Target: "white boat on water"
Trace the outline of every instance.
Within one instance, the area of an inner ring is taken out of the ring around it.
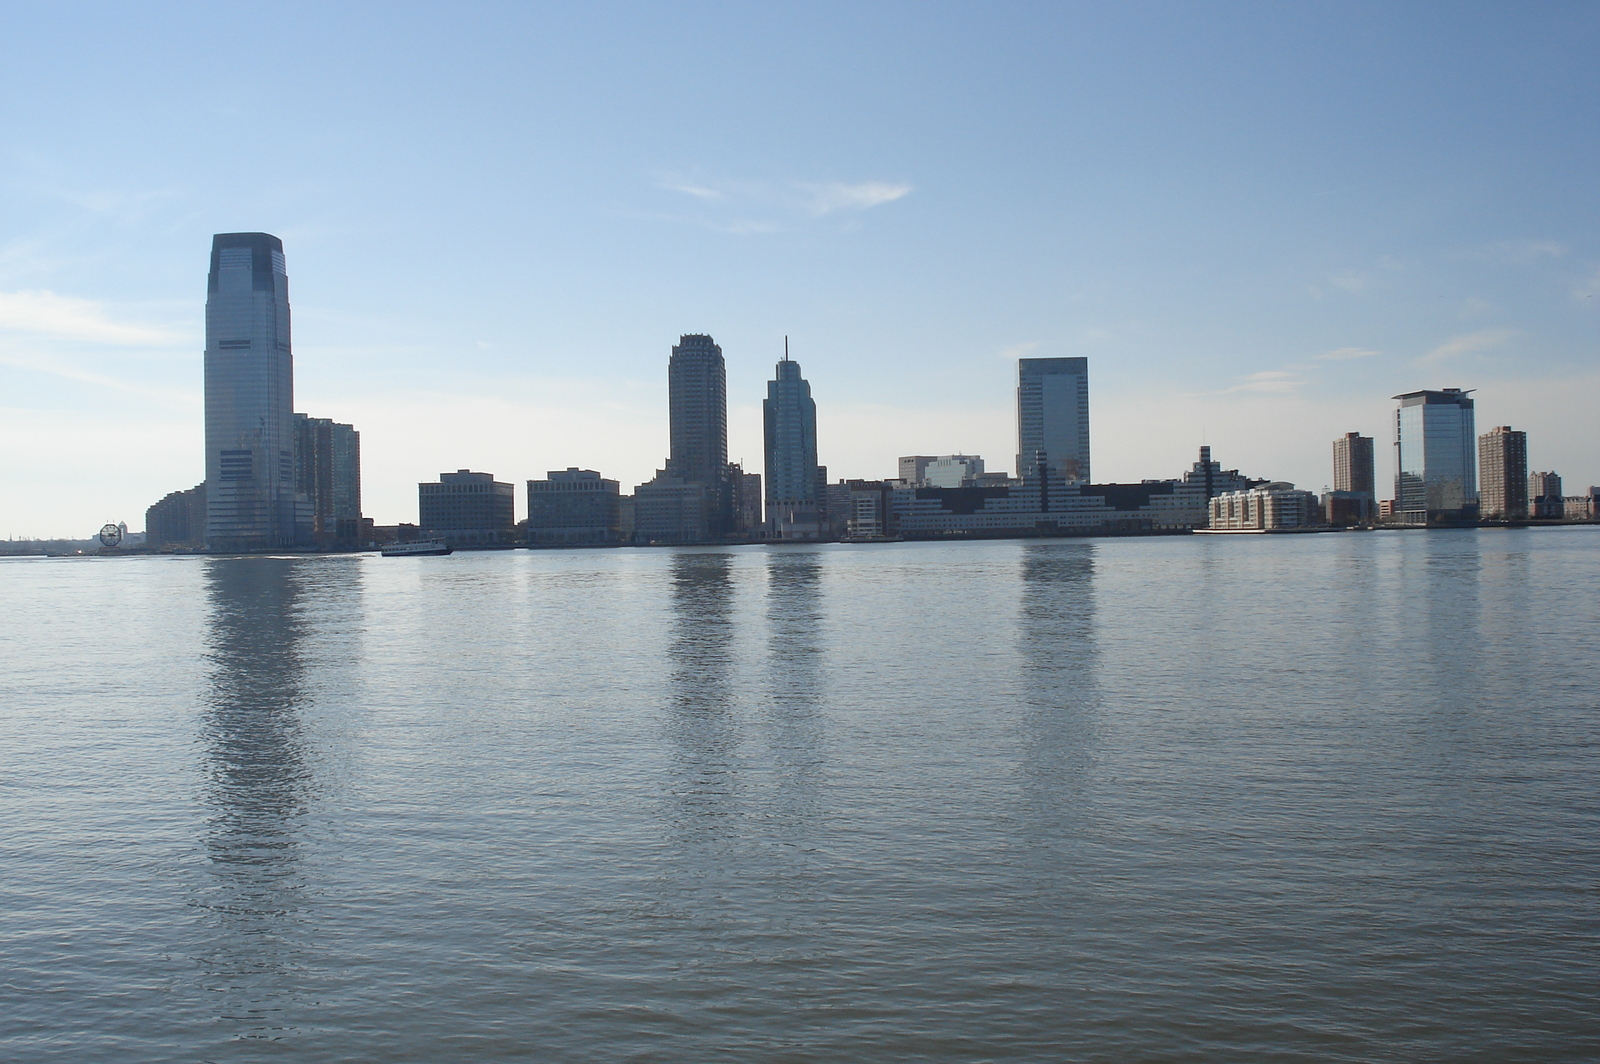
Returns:
[[[396,557],[438,555],[450,555],[453,549],[441,539],[403,543],[391,544],[382,548],[380,553],[384,557]]]

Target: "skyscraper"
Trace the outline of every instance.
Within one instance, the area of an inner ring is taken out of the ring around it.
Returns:
[[[666,472],[690,482],[719,483],[725,479],[727,462],[727,432],[725,364],[721,349],[709,335],[689,334],[680,337],[680,343],[673,347],[669,365],[670,454]]]
[[[1088,481],[1090,477],[1090,443],[1087,357],[1018,359],[1019,381],[1017,394],[1018,452],[1016,468],[1019,474],[1036,468],[1040,451],[1049,470],[1068,481]]]
[[[1341,492],[1363,493],[1371,499],[1375,493],[1375,470],[1374,439],[1350,432],[1333,442],[1334,473],[1333,490]]]
[[[788,359],[787,343],[783,360],[777,363],[774,379],[768,383],[768,394],[763,404],[767,526],[770,536],[783,539],[816,539],[820,533],[817,489],[818,475],[815,401],[798,364]]]
[[[1437,391],[1420,391],[1394,396],[1400,402],[1395,421],[1396,470],[1395,511],[1414,523],[1435,520],[1455,520],[1476,515],[1478,500],[1476,462],[1474,404],[1467,389],[1449,388]]]
[[[1478,451],[1480,482],[1480,514],[1485,517],[1506,518],[1526,517],[1528,509],[1528,486],[1526,434],[1506,426],[1498,426],[1478,438]]]
[[[669,367],[670,454],[664,470],[635,490],[635,533],[641,542],[679,543],[723,540],[733,527],[733,492],[728,468],[725,365],[721,349],[708,334],[684,334],[672,349]]]
[[[216,234],[212,245],[206,309],[205,389],[205,459],[207,494],[206,548],[215,552],[287,547],[309,536],[309,506],[297,507],[294,460],[293,371],[285,262],[280,239],[265,233]]]

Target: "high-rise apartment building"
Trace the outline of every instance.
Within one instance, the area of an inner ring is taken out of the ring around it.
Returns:
[[[786,348],[784,359],[777,363],[774,379],[768,383],[768,394],[763,403],[766,506],[768,534],[777,539],[817,539],[820,533],[819,517],[816,409],[809,383],[803,378],[799,364],[789,359]]]
[[[1478,502],[1474,405],[1467,389],[1449,388],[1406,393],[1393,397],[1400,402],[1395,421],[1396,470],[1395,514],[1412,523],[1439,520],[1456,520],[1476,515]]]
[[[1333,489],[1340,492],[1365,493],[1369,498],[1375,496],[1375,471],[1374,440],[1353,431],[1333,441],[1334,474]]]
[[[1528,486],[1526,434],[1507,426],[1497,426],[1478,438],[1480,513],[1485,518],[1521,518],[1528,514]]]
[[[689,334],[680,337],[680,344],[673,346],[669,366],[670,455],[666,470],[668,474],[695,483],[721,483],[726,476],[727,456],[727,428],[725,366],[722,350],[709,335]]]
[[[207,491],[206,547],[215,552],[287,547],[309,539],[309,507],[296,506],[293,413],[293,368],[285,260],[280,239],[265,233],[216,234],[211,253],[206,310],[205,383],[205,460]]]
[[[684,334],[672,349],[669,370],[670,455],[665,466],[652,481],[635,488],[636,536],[642,542],[681,543],[723,540],[733,529],[733,493],[728,465],[725,366],[722,351],[710,335]]]
[[[296,492],[310,499],[313,518],[313,539],[319,546],[354,545],[359,538],[361,517],[360,434],[350,425],[297,412],[294,416],[295,436]]]
[[[206,525],[206,485],[202,483],[189,490],[171,493],[147,509],[145,518],[146,548],[157,549],[174,547],[197,548],[203,545]]]
[[[1019,378],[1017,397],[1018,447],[1017,472],[1034,469],[1039,463],[1038,454],[1043,453],[1045,463],[1052,472],[1069,482],[1090,480],[1090,435],[1087,357],[1025,358],[1018,360]]]

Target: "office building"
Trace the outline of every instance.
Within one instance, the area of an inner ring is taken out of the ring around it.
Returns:
[[[684,334],[672,349],[668,372],[670,435],[670,454],[665,465],[649,483],[636,487],[636,537],[640,542],[689,543],[722,541],[734,530],[733,493],[728,466],[725,367],[722,351],[710,335]]]
[[[602,477],[598,472],[570,467],[566,470],[548,471],[546,480],[527,480],[527,543],[538,546],[616,545],[623,542],[619,482]]]
[[[1376,521],[1379,508],[1370,493],[1334,490],[1323,494],[1321,501],[1324,522],[1330,525],[1342,527],[1352,527],[1368,525]]]
[[[816,409],[809,384],[802,375],[798,364],[788,358],[787,343],[784,359],[777,364],[773,381],[769,381],[763,407],[767,533],[773,539],[817,539],[820,532],[816,422]]]
[[[742,539],[761,539],[764,529],[762,478],[760,474],[744,473],[741,464],[731,463],[729,467],[729,481],[732,492],[732,505],[733,527],[736,537]]]
[[[985,474],[983,459],[977,455],[958,455],[938,456],[925,464],[919,483],[923,486],[949,488],[975,486]]]
[[[265,233],[218,234],[213,238],[206,308],[205,389],[205,460],[207,491],[206,548],[215,551],[240,551],[286,547],[310,541],[310,505],[297,505],[295,486],[293,409],[293,368],[285,259],[280,239]]]
[[[361,510],[360,438],[353,426],[296,412],[294,416],[296,492],[310,500],[312,513],[312,539],[318,547],[357,546],[360,539]]]
[[[514,488],[512,484],[495,481],[492,474],[461,469],[454,473],[441,473],[437,483],[419,483],[419,526],[427,535],[442,538],[453,546],[509,544],[514,541]]]
[[[1017,470],[1020,476],[1023,467],[1037,464],[1036,456],[1043,453],[1045,462],[1054,473],[1069,482],[1090,480],[1090,434],[1087,357],[1067,358],[1024,358],[1018,360],[1017,416],[1018,432]]]
[[[1375,476],[1374,439],[1355,432],[1350,432],[1333,442],[1334,469],[1333,490],[1337,492],[1364,493],[1370,498],[1375,498]]]
[[[898,476],[901,486],[908,487],[924,486],[924,474],[927,466],[936,460],[936,456],[922,456],[902,456],[898,458]]]
[[[1395,512],[1399,521],[1414,524],[1475,518],[1478,506],[1474,405],[1468,390],[1449,388],[1437,391],[1418,391],[1393,397],[1401,403],[1396,412],[1395,431],[1396,467]]]
[[[1536,472],[1529,475],[1527,483],[1528,508],[1530,516],[1543,519],[1559,519],[1565,516],[1565,503],[1561,477],[1553,472]]]
[[[151,549],[176,548],[198,549],[204,545],[207,515],[205,483],[201,483],[190,490],[171,493],[147,509],[145,518],[146,546]]]
[[[1479,489],[1480,515],[1488,519],[1516,519],[1528,516],[1528,481],[1526,439],[1525,432],[1512,429],[1508,426],[1497,426],[1478,438]]]

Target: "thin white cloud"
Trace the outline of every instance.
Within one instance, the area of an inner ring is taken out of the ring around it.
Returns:
[[[767,234],[788,230],[806,222],[834,215],[857,215],[872,208],[901,199],[912,191],[910,184],[881,181],[843,182],[807,182],[709,181],[668,174],[657,177],[657,187],[696,200],[707,213],[699,217],[685,219],[718,231],[739,235]]]
[[[1025,357],[1040,346],[1040,341],[1029,341],[1009,346],[997,352],[997,357],[1002,360],[1010,361]]]
[[[1418,360],[1422,364],[1440,364],[1473,353],[1489,350],[1500,346],[1517,334],[1512,329],[1488,329],[1457,335],[1439,345]]]
[[[0,330],[48,335],[105,344],[140,346],[164,345],[179,342],[181,337],[168,331],[109,319],[103,304],[93,301],[64,296],[45,290],[26,290],[14,292],[0,292]]]
[[[820,216],[840,210],[864,210],[902,198],[912,191],[911,186],[906,184],[869,181],[853,184],[835,182],[823,184],[802,184],[798,186],[810,195],[810,210],[813,215]]]
[[[1364,294],[1371,283],[1370,278],[1362,274],[1350,271],[1328,277],[1328,284],[1349,294],[1358,296]]]
[[[151,387],[104,374],[80,369],[70,364],[40,356],[22,357],[0,354],[0,365],[12,367],[63,379],[186,406],[198,406],[202,400],[198,393]]]
[[[1224,391],[1224,394],[1241,392],[1276,395],[1291,395],[1305,384],[1304,380],[1297,379],[1293,373],[1286,371],[1264,371],[1244,376],[1240,383]]]
[[[1314,356],[1317,360],[1336,361],[1343,361],[1374,357],[1382,353],[1377,350],[1355,347],[1345,347],[1336,349]]]

